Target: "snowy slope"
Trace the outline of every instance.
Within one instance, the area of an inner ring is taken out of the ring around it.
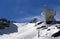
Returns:
[[[52,37],[53,34],[59,31],[60,31],[60,29],[59,29],[55,26],[60,26],[60,24],[47,25],[44,23],[40,24],[34,23],[11,23],[9,28],[8,28],[1,30],[0,31],[0,39],[60,39],[60,36],[56,37]],[[39,33],[40,36],[38,38],[38,31]],[[45,28],[41,26],[47,26]],[[40,29],[36,29],[39,28],[40,27]]]
[[[3,30],[0,30],[0,32],[3,34],[0,35],[0,39],[33,39],[33,37],[35,37],[37,33],[37,30],[36,32],[34,25],[36,24],[32,23],[33,24],[29,23],[27,24],[25,23],[12,23],[14,24],[10,24],[10,27]]]
[[[44,29],[44,28],[39,29],[38,28],[39,32],[40,37],[39,38],[37,34],[34,38],[35,39],[60,39],[60,36],[56,37],[52,37],[53,34],[59,31],[60,31],[60,29],[59,29],[55,26],[60,26],[60,24],[55,24],[48,27],[47,27],[48,26],[43,23],[39,26],[45,26],[48,28]]]

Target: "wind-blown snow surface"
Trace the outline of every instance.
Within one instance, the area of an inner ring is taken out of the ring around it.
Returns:
[[[51,25],[47,27],[47,29],[42,28],[38,30],[40,31],[39,35],[40,33],[40,37],[38,38],[38,32],[37,28],[43,26],[47,26],[45,23],[44,23],[37,25],[36,24],[38,23],[11,23],[9,28],[3,29],[5,30],[0,30],[0,39],[55,39],[60,39],[60,37],[51,37],[52,35],[53,34],[59,31],[59,29],[56,29],[58,28],[54,26],[58,25],[60,24],[57,24]],[[50,29],[49,31],[47,30]],[[36,26],[35,27],[35,25],[36,25]]]

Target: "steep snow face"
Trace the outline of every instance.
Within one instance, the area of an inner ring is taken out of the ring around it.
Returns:
[[[36,23],[12,23],[14,24],[10,24],[10,27],[3,30],[0,30],[0,33],[3,33],[0,35],[0,39],[33,39],[33,37],[35,37],[37,33],[35,26],[34,28],[35,24]]]

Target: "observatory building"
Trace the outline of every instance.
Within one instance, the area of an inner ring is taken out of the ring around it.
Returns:
[[[43,15],[46,23],[49,24],[53,22],[54,21],[55,21],[54,15],[55,16],[56,15],[56,11],[52,9],[47,9],[49,8],[45,5],[44,7],[44,11]]]

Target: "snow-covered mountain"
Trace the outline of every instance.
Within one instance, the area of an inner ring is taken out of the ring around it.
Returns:
[[[59,35],[60,37],[60,31],[59,27],[60,29],[60,24],[58,24],[48,25],[43,22],[38,23],[40,22],[36,23],[11,23],[9,28],[6,28],[2,30],[0,30],[0,39],[60,39]]]

